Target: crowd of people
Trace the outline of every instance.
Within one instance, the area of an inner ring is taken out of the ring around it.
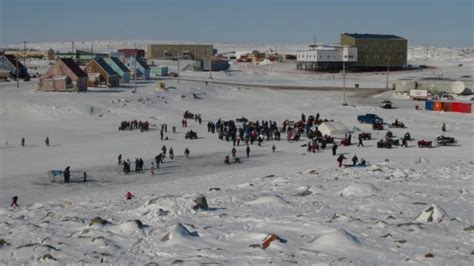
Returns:
[[[214,122],[210,120],[207,124],[207,129],[210,134],[217,135],[218,139],[229,143],[232,142],[232,148],[229,155],[225,155],[224,164],[239,163],[243,161],[238,157],[236,146],[244,145],[246,158],[250,158],[251,152],[251,146],[255,144],[259,147],[264,146],[264,142],[281,141],[281,135],[286,133],[286,139],[289,143],[300,140],[305,136],[308,142],[300,146],[305,146],[308,153],[316,153],[324,151],[330,146],[332,155],[336,157],[337,167],[364,167],[368,164],[364,158],[359,159],[357,155],[353,155],[351,159],[351,164],[344,165],[345,155],[337,152],[339,147],[352,145],[352,134],[348,133],[341,139],[339,145],[333,137],[322,134],[318,127],[323,122],[333,120],[321,119],[319,114],[313,115],[301,114],[301,119],[295,122],[287,119],[283,120],[280,126],[275,120],[262,120],[250,121],[246,118],[242,118],[234,120],[226,120],[218,119]],[[175,158],[174,150],[163,145],[160,152],[150,161],[150,171],[151,175],[155,175],[155,170],[158,170],[167,157],[172,162]],[[132,171],[137,172],[142,172],[146,170],[143,158],[136,158],[134,162],[134,168],[132,168],[132,162],[128,159],[123,160],[121,154],[117,157],[118,165],[122,167],[124,174],[130,174]],[[138,129],[142,131],[148,130],[150,125],[148,121],[122,121],[118,130],[131,130]],[[187,128],[189,119],[194,120],[197,124],[201,125],[202,121],[201,114],[193,114],[188,111],[186,111],[182,120],[182,126]],[[64,179],[64,183],[71,183],[71,176],[70,165],[62,171]],[[161,140],[166,140],[169,138],[164,139],[164,134],[168,132],[168,124],[161,124],[160,132]],[[412,138],[408,131],[400,140],[402,141],[402,146],[407,147],[407,142]],[[357,147],[364,147],[362,134],[359,133]],[[185,158],[189,158],[190,154],[190,149],[185,146],[184,153]],[[18,196],[12,198],[12,208],[17,206]],[[386,139],[391,139],[394,137],[392,131],[387,131],[386,135]],[[25,137],[21,137],[21,146],[25,147],[26,143]],[[50,146],[50,138],[46,137],[44,141],[46,146]],[[270,149],[274,154],[276,151],[276,146],[273,142]],[[83,172],[83,181],[86,182],[87,178],[87,173]],[[446,125],[443,123],[441,130],[446,132]],[[134,198],[132,194],[129,194],[126,199]],[[171,132],[176,133],[176,128],[174,125]],[[399,124],[398,120],[393,124]]]
[[[139,129],[141,132],[148,131],[150,127],[150,123],[147,121],[143,121],[134,120],[130,121],[122,121],[120,124],[119,129],[120,131],[125,130],[132,130]]]

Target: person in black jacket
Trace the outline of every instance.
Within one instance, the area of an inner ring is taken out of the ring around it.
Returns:
[[[337,145],[338,144],[334,143],[333,142],[332,151],[333,156],[336,156],[337,146]]]
[[[66,167],[63,173],[64,181],[64,183],[69,183],[70,181],[70,166]]]

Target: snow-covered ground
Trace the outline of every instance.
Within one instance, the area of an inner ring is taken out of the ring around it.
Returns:
[[[314,264],[399,265],[403,264],[472,265],[474,261],[474,176],[473,115],[466,114],[414,111],[415,103],[393,97],[390,92],[379,95],[352,90],[348,92],[349,107],[341,106],[341,91],[297,91],[211,84],[207,86],[202,82],[165,80],[166,85],[176,88],[158,92],[154,81],[139,83],[137,94],[127,84],[117,89],[94,89],[87,93],[42,93],[35,90],[37,79],[28,82],[22,82],[18,90],[13,82],[0,84],[0,264],[30,264],[38,262],[109,264],[183,263],[190,264],[265,265]],[[337,149],[349,159],[355,154],[369,162],[368,168],[338,168],[329,148],[313,155],[300,146],[307,142],[265,141],[262,147],[251,145],[251,155],[246,159],[243,145],[236,148],[242,163],[226,165],[222,162],[232,148],[232,142],[222,141],[207,131],[206,122],[245,116],[251,120],[298,120],[301,113],[318,114],[322,117],[343,121],[351,130],[372,132],[373,140],[365,141],[365,147],[358,148],[354,145]],[[297,83],[323,87],[329,84],[308,74],[297,74],[286,64],[244,68],[236,72],[235,81],[281,85]],[[357,114],[376,113],[390,123],[397,119],[406,124],[408,129],[390,129],[399,138],[408,130],[414,139],[407,148],[378,149],[375,142],[386,134],[386,130],[377,132],[355,120]],[[146,169],[164,145],[175,150],[176,160],[166,160],[153,176],[149,171],[124,175],[116,160],[119,153],[126,159],[144,158]],[[431,140],[441,134],[441,123],[446,123],[447,135],[457,138],[459,145],[426,149],[416,148],[416,140]],[[49,183],[48,170],[63,169],[70,165],[74,176],[88,172],[88,182]],[[460,75],[457,62],[472,63],[472,59],[462,60],[445,51],[435,71]],[[147,132],[117,130],[121,120],[150,120],[153,129]],[[383,84],[385,78],[372,74],[353,75],[354,83]],[[184,110],[202,114],[203,125],[189,119],[189,128],[182,128],[180,123]],[[193,198],[202,194],[207,198],[210,210],[193,210]],[[269,233],[279,236],[265,251],[259,246]],[[385,110],[377,107],[380,100],[392,99],[397,109]],[[159,126],[168,123],[168,140],[160,141]],[[200,138],[196,140],[184,140],[184,133],[189,129],[195,130]],[[19,196],[19,208],[10,209],[9,204],[12,196]],[[233,80],[222,73],[214,73],[216,79]],[[133,200],[125,200],[124,195],[129,191],[136,195]],[[191,152],[190,159],[182,155],[187,146]],[[49,148],[43,144],[47,135],[52,142]],[[21,136],[26,138],[26,147],[20,147]],[[340,77],[335,76],[333,83],[342,83]],[[198,74],[187,72],[183,76],[193,77]],[[177,133],[170,133],[173,125],[177,126]],[[419,57],[420,62],[436,62]],[[274,153],[270,150],[273,144],[278,150]],[[427,75],[411,72],[406,75]]]

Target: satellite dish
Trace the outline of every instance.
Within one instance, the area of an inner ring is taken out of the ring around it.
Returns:
[[[451,87],[451,91],[455,94],[461,94],[463,93],[465,89],[465,85],[464,82],[460,81],[456,81],[452,83]]]

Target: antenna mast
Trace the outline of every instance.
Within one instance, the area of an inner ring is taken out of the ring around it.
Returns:
[[[343,79],[343,101],[342,105],[345,106],[347,106],[348,105],[346,101],[346,87],[345,70],[345,61],[343,61],[343,67],[342,71]]]
[[[389,89],[389,75],[390,61],[390,57],[388,57],[387,67],[386,82],[386,89]]]

